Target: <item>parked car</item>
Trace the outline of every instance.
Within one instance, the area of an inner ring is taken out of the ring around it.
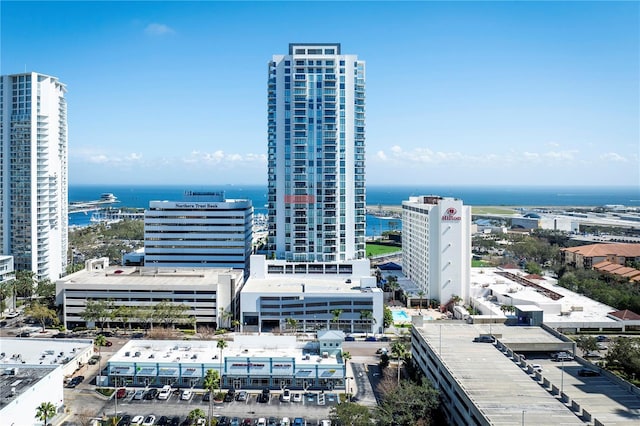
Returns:
[[[180,400],[188,400],[191,398],[192,394],[192,390],[188,389],[186,389],[181,392]]]
[[[229,418],[225,416],[222,416],[218,418],[217,426],[229,426],[230,420]]]
[[[161,416],[156,424],[158,426],[169,426],[169,421],[168,417],[164,416]]]
[[[375,336],[370,336],[365,338],[365,341],[370,342],[376,342],[377,340]]]
[[[598,371],[586,368],[583,368],[578,371],[578,375],[584,377],[600,376],[600,372]]]
[[[133,423],[131,423],[132,417],[129,415],[124,414],[120,419],[117,424],[117,426],[129,426]]]
[[[291,400],[291,392],[290,390],[285,388],[282,393],[280,399],[283,402],[290,402]]]
[[[164,385],[157,395],[157,399],[162,400],[166,400],[170,397],[171,393],[171,389],[170,385]]]
[[[204,394],[202,400],[204,402],[209,402],[211,397],[211,396],[210,392],[208,392]]]
[[[158,390],[154,388],[150,389],[145,393],[143,400],[152,400],[156,398],[158,394]]]
[[[180,418],[178,416],[174,416],[171,420],[169,424],[171,425],[169,426],[179,426],[180,424]]]
[[[344,340],[347,341],[354,341],[356,340],[355,337],[351,336],[346,336]]]
[[[275,417],[269,417],[267,420],[267,426],[277,426],[278,424],[278,423]]]
[[[101,335],[105,337],[113,337],[114,335],[114,333],[109,331],[101,331],[95,334],[97,335]]]
[[[235,396],[235,390],[231,389],[229,389],[225,395],[223,401],[226,402],[231,402],[234,400]]]
[[[131,421],[131,425],[138,425],[136,426],[142,425],[142,424],[144,421],[144,416],[140,415],[135,415]]]
[[[305,422],[304,418],[295,418],[293,422],[293,426],[305,426]]]
[[[264,418],[259,418],[256,423],[256,426],[267,426],[266,419]]]
[[[18,334],[17,333],[16,337],[20,337],[22,338],[26,337],[30,337],[30,332],[22,332]]]
[[[292,401],[297,403],[302,402],[302,394],[300,393],[293,393],[292,397]]]
[[[532,364],[531,367],[532,367],[534,371],[541,372],[542,372],[543,369],[541,365],[539,364]]]
[[[596,337],[597,342],[608,342],[609,340],[608,336],[602,335],[600,335]]]
[[[150,415],[146,416],[142,424],[142,426],[153,426],[155,423],[156,417],[153,415]]]
[[[253,424],[253,422],[251,418],[245,418],[243,421],[242,425],[245,426],[252,426]]]
[[[143,389],[140,389],[136,390],[133,396],[133,400],[142,400],[144,396],[145,392]]]
[[[236,398],[235,396],[236,401],[246,401],[248,396],[247,392],[245,391],[241,391],[237,393]]]
[[[489,343],[494,343],[495,341],[495,337],[490,335],[484,335],[476,337],[475,337],[472,342]]]
[[[126,388],[119,388],[116,392],[116,398],[120,399],[124,398],[127,394]]]
[[[608,348],[608,346],[601,342],[598,342],[597,345],[598,349],[601,350],[607,350]]]
[[[587,358],[599,359],[603,358],[601,354],[597,352],[593,351],[585,354],[584,357]]]
[[[291,426],[291,423],[289,418],[287,417],[283,417],[281,422],[281,426]]]
[[[570,353],[566,352],[558,352],[551,355],[552,360],[557,362],[564,361],[570,361],[574,359],[574,358]]]
[[[241,422],[241,420],[237,417],[233,417],[230,422],[229,425],[230,426],[240,426]]]

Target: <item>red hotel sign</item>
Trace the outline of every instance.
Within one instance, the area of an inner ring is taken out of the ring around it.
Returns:
[[[461,221],[461,216],[457,215],[458,211],[454,207],[450,207],[446,209],[445,213],[441,218],[442,221]]]

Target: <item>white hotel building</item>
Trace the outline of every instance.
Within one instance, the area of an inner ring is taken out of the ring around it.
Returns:
[[[145,266],[170,267],[221,267],[248,270],[252,246],[253,208],[251,200],[226,200],[223,192],[201,192],[187,191],[183,201],[151,201],[149,209],[145,211],[144,227],[145,241]]]
[[[463,205],[462,200],[431,195],[412,197],[402,203],[403,237],[403,274],[425,292],[425,298],[436,299],[445,305],[455,295],[467,301],[470,282],[471,242],[471,207]]]
[[[0,77],[0,253],[13,256],[15,269],[32,271],[38,280],[47,278],[55,280],[65,273],[67,262],[68,231],[67,108],[65,97],[66,87],[57,78],[37,73],[12,74]]]
[[[268,250],[281,260],[310,262],[337,262],[365,258],[365,222],[366,218],[365,193],[365,64],[355,55],[343,55],[339,43],[291,43],[287,55],[274,55],[268,67]]]

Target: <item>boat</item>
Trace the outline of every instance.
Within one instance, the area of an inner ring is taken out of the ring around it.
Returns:
[[[112,193],[102,193],[100,197],[100,202],[113,202],[117,201],[117,197]]]

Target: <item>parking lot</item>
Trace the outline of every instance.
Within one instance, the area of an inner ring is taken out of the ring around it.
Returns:
[[[267,402],[258,402],[259,392],[253,391],[248,394],[246,401],[235,401],[220,403],[214,403],[214,415],[218,417],[225,416],[230,418],[235,417],[242,419],[250,418],[254,421],[261,417],[273,417],[280,421],[284,416],[292,419],[296,417],[304,418],[308,425],[316,425],[321,419],[328,419],[331,407],[339,403],[339,395],[335,393],[309,392],[300,392],[300,401],[282,402],[279,397],[281,392],[272,392]],[[206,414],[210,403],[202,399],[206,395],[202,390],[194,391],[187,400],[182,400],[180,391],[173,391],[167,400],[158,400],[134,399],[135,391],[141,388],[129,388],[125,397],[117,401],[117,409],[114,396],[107,400],[101,400],[99,404],[95,404],[97,396],[80,389],[65,389],[65,398],[74,399],[74,405],[82,405],[84,400],[89,400],[87,406],[93,406],[92,413],[95,417],[112,416],[116,413],[120,416],[127,414],[133,417],[139,415],[155,415],[157,419],[164,415],[170,419],[175,416],[179,416],[183,420],[194,409],[202,409]],[[74,424],[73,416],[67,420],[67,425]],[[293,396],[298,392],[292,392]]]

